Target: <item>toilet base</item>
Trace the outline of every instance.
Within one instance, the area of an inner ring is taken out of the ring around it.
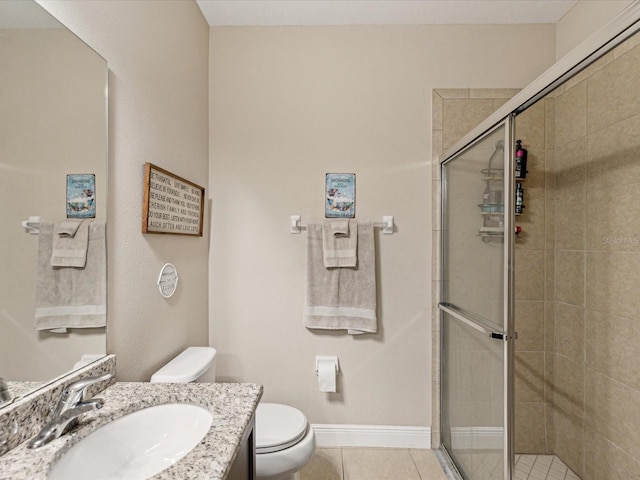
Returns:
[[[261,452],[259,444],[257,445],[256,460],[256,480],[300,480],[300,476],[298,473],[311,459],[315,450],[315,435],[312,427],[307,424],[306,431],[303,438],[296,443],[286,448],[272,452]],[[264,410],[261,411],[259,406],[255,416],[257,416],[256,425],[260,424],[259,417]]]

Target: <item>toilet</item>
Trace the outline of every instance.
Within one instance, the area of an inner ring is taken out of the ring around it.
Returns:
[[[299,480],[298,472],[311,458],[315,449],[315,435],[304,414],[296,408],[286,405],[274,403],[260,403],[255,412],[256,474],[258,480]],[[152,383],[215,382],[215,372],[216,350],[210,347],[189,347],[150,377]]]

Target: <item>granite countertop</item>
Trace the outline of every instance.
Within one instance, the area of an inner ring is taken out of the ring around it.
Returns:
[[[201,442],[176,464],[152,477],[157,480],[178,480],[197,479],[220,480],[224,479],[240,447],[240,440],[254,413],[262,393],[262,387],[256,384],[222,383],[155,384],[147,383],[123,383],[114,384],[96,396],[105,400],[104,408],[85,415],[79,426],[43,447],[34,450],[27,448],[28,440],[0,457],[0,480],[45,480],[53,463],[78,441],[99,427],[119,417],[146,407],[168,403],[189,403],[207,408],[217,419]]]
[[[7,380],[6,383],[9,388],[9,391],[13,399],[21,397],[38,389],[47,383],[45,382],[39,382],[17,381],[11,381]]]

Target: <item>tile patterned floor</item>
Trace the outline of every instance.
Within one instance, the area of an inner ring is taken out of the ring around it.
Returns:
[[[491,450],[477,449],[464,450],[460,449],[456,451],[455,458],[458,463],[458,468],[470,478],[477,480],[493,480],[503,478],[504,472],[504,460],[502,451],[498,449]]]
[[[318,448],[311,460],[300,472],[300,480],[446,480],[446,477],[433,451],[420,449],[356,448]],[[581,480],[555,455],[522,455],[515,455],[515,480]]]
[[[446,477],[433,451],[424,449],[353,448],[318,448],[308,465],[303,468],[300,473],[301,480],[446,480]]]
[[[523,455],[515,455],[516,464],[515,468],[516,471],[515,480],[580,480],[580,478],[555,455]]]

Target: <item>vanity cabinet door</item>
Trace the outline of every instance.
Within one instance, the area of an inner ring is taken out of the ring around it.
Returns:
[[[253,480],[256,478],[255,463],[255,437],[254,433],[255,423],[255,413],[250,423],[244,433],[243,436],[238,454],[230,469],[227,480]]]

